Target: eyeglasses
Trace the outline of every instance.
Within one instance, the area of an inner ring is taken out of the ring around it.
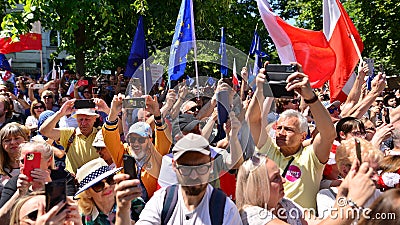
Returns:
[[[334,108],[328,108],[329,113],[332,114],[337,110],[340,110],[336,107],[332,107]]]
[[[33,109],[37,109],[42,108],[42,109],[46,108],[42,105],[37,105],[33,107]]]
[[[195,112],[200,110],[200,107],[199,106],[195,106],[191,108],[187,111]]]
[[[105,188],[105,183],[109,184],[111,186],[115,184],[115,181],[113,180],[113,176],[114,175],[110,176],[103,180],[98,182],[91,187],[94,191],[98,193],[99,192],[103,191]]]
[[[134,144],[132,143],[135,143],[137,141],[141,144],[145,143],[147,138],[145,137],[141,137],[137,138],[133,137],[128,137],[128,141],[127,139],[128,143]]]
[[[204,175],[209,171],[211,166],[211,162],[208,163],[204,164],[195,166],[191,166],[179,165],[177,163],[176,167],[181,175],[184,176],[188,176],[192,173],[194,169],[198,175]]]
[[[289,101],[293,104],[299,104],[300,100],[298,99],[293,99]]]
[[[38,215],[38,211],[37,209],[33,211],[24,216],[23,218],[28,218],[33,221],[36,221]]]
[[[53,96],[51,95],[47,95],[42,97],[45,99],[48,98],[53,98]]]
[[[85,91],[82,93],[91,93],[89,91]]]

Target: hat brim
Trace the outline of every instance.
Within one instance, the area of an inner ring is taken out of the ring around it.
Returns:
[[[209,150],[202,148],[192,148],[190,149],[182,151],[174,152],[173,153],[173,158],[175,161],[179,159],[184,153],[191,152],[196,152],[200,153],[204,155],[210,156],[211,154]]]
[[[114,174],[122,170],[122,167],[118,168],[115,168],[111,170],[104,173],[92,180],[88,183],[78,190],[74,196],[75,199],[79,194],[80,194],[91,187],[98,182],[104,179],[109,176]]]
[[[335,101],[331,103],[325,107],[327,109],[331,107],[332,106],[338,107],[341,103],[340,101]]]
[[[92,116],[96,116],[96,118],[99,117],[99,114],[93,113],[76,113],[71,116],[76,119],[77,119],[77,115],[83,115]]]
[[[97,143],[93,143],[92,146],[94,147],[98,147],[102,148],[106,147],[106,146],[104,142],[99,142]]]
[[[188,124],[182,129],[181,130],[181,131],[188,132],[192,131],[200,122],[199,120],[194,120],[192,121]]]

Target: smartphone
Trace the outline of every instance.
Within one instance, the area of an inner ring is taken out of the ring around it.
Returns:
[[[64,181],[55,181],[51,182],[46,182],[45,187],[46,207],[46,212],[47,212],[56,205],[61,202],[66,201],[66,195],[67,197],[66,190],[66,182]],[[62,209],[58,212],[60,212],[64,209]]]
[[[40,152],[30,152],[26,154],[24,158],[24,163],[23,174],[24,174],[28,177],[28,181],[30,182],[34,179],[31,176],[31,171],[35,169],[36,168],[40,168],[41,154]]]
[[[95,104],[93,99],[77,99],[74,103],[74,107],[75,109],[90,108],[95,108],[96,105]]]
[[[124,167],[123,165],[124,171],[124,173],[129,175],[131,179],[135,179],[137,178],[137,174],[136,170],[135,163],[136,162],[134,157],[130,155],[124,154],[123,157]]]
[[[362,164],[361,151],[360,141],[356,138],[355,138],[356,154],[358,159],[360,163],[360,165]]]
[[[221,92],[217,92],[216,96],[217,102],[218,123],[218,124],[222,125],[222,124],[227,122],[229,113],[231,110],[229,102],[229,92],[227,91],[219,91]]]
[[[264,85],[264,88],[263,93],[265,97],[286,98],[294,98],[295,94],[293,90],[291,91],[287,91],[286,88],[287,83],[286,81],[287,77],[293,73],[298,71],[297,65],[285,65],[273,64],[269,64],[265,67],[266,71],[266,80],[267,80]]]
[[[33,87],[33,89],[43,89],[44,88],[44,84],[34,84]]]
[[[93,95],[97,95],[98,93],[98,87],[92,87],[92,93]]]
[[[89,84],[88,80],[79,80],[77,83],[78,86],[88,86],[88,82]]]
[[[135,97],[131,98],[127,98],[123,100],[123,108],[128,109],[141,108],[145,108],[146,106],[145,98],[138,97]]]

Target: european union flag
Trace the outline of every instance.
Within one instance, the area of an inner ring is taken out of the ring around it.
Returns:
[[[228,71],[227,64],[228,64],[226,51],[225,36],[224,27],[222,27],[221,30],[221,41],[219,49],[219,53],[221,56],[221,60],[220,71],[223,76],[226,77],[228,76]]]
[[[259,36],[256,30],[255,29],[251,45],[249,52],[249,55],[254,55],[256,50],[257,45],[257,41],[259,38]]]
[[[2,69],[6,71],[11,71],[11,67],[7,59],[4,54],[0,54],[0,69]]]
[[[124,76],[127,77],[132,77],[139,78],[144,91],[148,91],[151,90],[152,84],[152,79],[150,71],[150,66],[146,62],[146,74],[144,74],[142,63],[143,63],[143,59],[148,59],[148,52],[146,44],[145,37],[143,21],[143,17],[141,15],[139,18],[138,24],[134,38],[131,48],[130,53],[126,67],[126,70]],[[144,75],[146,75],[146,90],[144,90]]]
[[[175,32],[173,38],[170,53],[168,72],[170,80],[178,80],[184,73],[186,66],[186,56],[191,49],[195,47],[195,32],[194,28],[193,5],[192,0],[182,0],[180,9],[175,28]]]
[[[255,79],[260,69],[263,65],[262,64],[262,58],[267,57],[268,60],[269,58],[269,56],[265,53],[261,51],[261,47],[260,38],[256,31],[255,31],[253,39],[254,42],[255,40],[255,46],[253,51],[253,42],[252,41],[252,46],[250,50],[250,54],[252,51],[254,52],[255,56],[255,60],[252,73],[249,73],[248,84],[254,91],[256,86],[255,81]]]

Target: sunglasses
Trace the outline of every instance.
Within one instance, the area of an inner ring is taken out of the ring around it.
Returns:
[[[37,106],[39,105],[35,106],[34,105],[33,109],[37,109],[42,108],[42,109],[46,108],[42,105]]]
[[[328,110],[330,114],[333,114],[336,110],[340,110],[336,107],[332,107],[334,108],[329,108]]]
[[[290,102],[293,104],[297,104],[301,101],[298,99],[292,99]]]
[[[200,110],[200,107],[199,106],[195,106],[191,108],[187,111],[195,112]]]
[[[113,180],[113,176],[114,175],[110,176],[103,180],[98,182],[91,187],[94,191],[98,193],[99,192],[103,191],[105,188],[105,183],[109,184],[111,186],[115,184],[115,181]]]
[[[132,144],[136,142],[137,141],[141,144],[145,143],[147,138],[143,137],[136,138],[134,137],[129,137],[128,139],[128,143],[131,143]]]
[[[91,93],[89,91],[85,91],[82,93]]]
[[[43,96],[44,99],[49,98],[53,98],[53,96],[49,95],[47,96]]]
[[[24,216],[23,218],[28,218],[33,221],[36,221],[38,215],[38,211],[37,209],[33,211]]]

